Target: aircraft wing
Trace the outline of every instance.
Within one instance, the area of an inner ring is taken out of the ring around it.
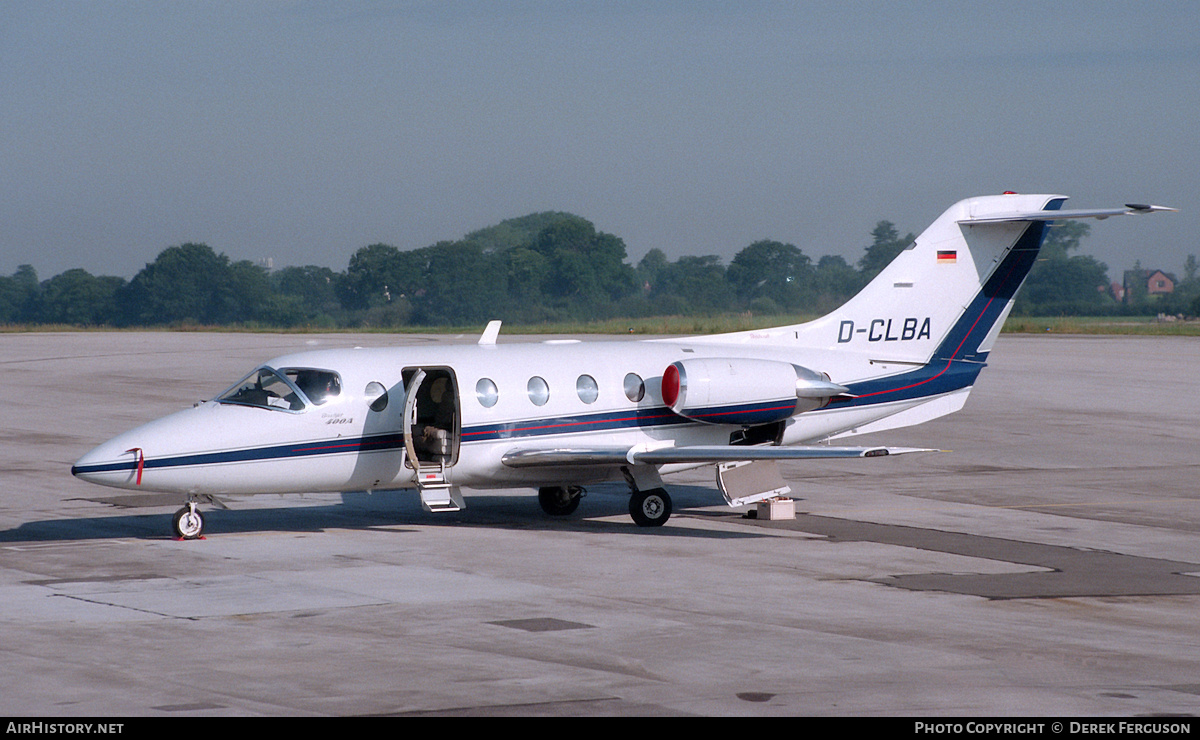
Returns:
[[[937,452],[931,449],[891,447],[856,447],[817,445],[801,446],[741,446],[719,445],[689,446],[685,447],[638,445],[631,447],[513,449],[503,455],[502,464],[512,468],[525,468],[557,466],[619,465],[630,464],[713,463],[770,460],[792,460],[877,457],[918,452]]]

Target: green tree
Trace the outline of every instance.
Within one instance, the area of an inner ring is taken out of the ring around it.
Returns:
[[[727,279],[739,300],[748,305],[758,299],[768,299],[780,309],[793,311],[811,305],[815,297],[815,274],[810,260],[797,246],[769,240],[760,240],[743,249],[735,256],[726,272]]]
[[[40,320],[44,322],[91,326],[113,323],[117,315],[117,293],[126,284],[124,279],[117,277],[95,277],[79,267],[62,273],[44,282],[42,288]]]
[[[915,240],[915,236],[911,233],[901,237],[891,221],[879,221],[871,233],[873,241],[871,245],[865,248],[865,252],[858,264],[861,284],[865,285],[894,260],[896,256]]]
[[[1108,282],[1106,265],[1089,256],[1075,256],[1067,258],[1051,258],[1039,263],[1031,272],[1021,292],[1018,310],[1023,313],[1052,314],[1073,314],[1084,313],[1104,307],[1109,302],[1104,291]]]
[[[815,285],[817,296],[817,309],[822,310],[831,310],[842,304],[856,293],[860,286],[860,275],[843,257],[836,255],[825,255],[820,258],[815,269]]]
[[[17,310],[16,292],[13,279],[8,276],[0,276],[0,324],[6,324],[16,322]]]
[[[207,324],[215,323],[220,312],[219,285],[228,268],[228,258],[217,254],[205,244],[188,243],[166,249],[153,262],[149,263],[132,279],[119,296],[126,323],[145,325],[159,325],[179,321],[189,321]]]
[[[1083,240],[1090,234],[1090,225],[1080,221],[1064,221],[1055,223],[1047,229],[1039,256],[1040,260],[1057,260],[1069,258],[1072,252],[1079,249]]]
[[[527,247],[533,244],[539,234],[548,227],[561,222],[580,218],[569,213],[559,212],[542,212],[505,220],[496,225],[473,232],[465,236],[462,240],[478,244],[485,253],[505,251],[519,247]]]
[[[271,296],[268,306],[264,307],[264,320],[284,326],[307,324],[333,325],[342,312],[338,289],[344,276],[328,267],[310,266],[287,266],[270,275]]]
[[[661,276],[668,266],[668,261],[662,250],[657,248],[651,248],[639,262],[635,270],[636,281],[640,290],[645,291],[651,291],[656,288]]]
[[[118,294],[124,324],[159,325],[181,322],[195,322],[206,326],[255,320],[268,292],[265,270],[246,261],[231,265],[228,256],[216,253],[205,244],[187,243],[166,249],[134,277]]]
[[[36,272],[32,266],[26,264],[19,266],[16,272],[10,277],[0,279],[0,322],[8,323],[37,321],[38,317],[41,289]]]
[[[272,294],[268,274],[265,268],[246,260],[240,260],[229,265],[226,281],[219,293],[220,306],[221,323],[255,321],[259,319]]]
[[[731,292],[725,288],[726,269],[720,262],[719,256],[684,256],[662,267],[658,274],[658,278],[651,294],[654,304],[672,314],[713,313],[732,308]]]
[[[402,251],[392,245],[374,244],[360,249],[351,257],[341,289],[343,305],[349,309],[364,309],[384,305],[401,298],[411,299],[422,286],[428,260],[427,250]]]
[[[1071,252],[1079,249],[1083,239],[1090,233],[1090,226],[1077,221],[1066,221],[1049,229],[1044,239],[1038,261],[1031,270],[1017,298],[1015,309],[1020,314],[1074,314],[1095,312],[1113,304],[1107,290],[1108,283],[1107,266],[1089,255],[1072,255]]]
[[[551,268],[549,261],[544,254],[528,246],[518,246],[503,253],[500,257],[503,274],[506,279],[507,289],[505,312],[512,320],[529,321],[543,320],[549,317],[545,314],[543,287],[549,279]]]
[[[485,255],[481,246],[472,242],[439,242],[428,249],[429,264],[423,287],[415,304],[418,323],[433,324],[452,324],[481,323],[496,317],[505,300],[506,286],[501,265],[502,259],[499,255]]]
[[[594,315],[597,310],[610,307],[610,303],[632,293],[635,285],[633,269],[625,262],[626,250],[623,240],[610,234],[597,232],[593,224],[581,218],[573,217],[553,224],[540,231],[532,247],[547,259],[551,270],[542,286],[544,293],[579,316]]]

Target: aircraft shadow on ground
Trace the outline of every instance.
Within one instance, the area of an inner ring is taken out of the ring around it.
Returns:
[[[639,527],[627,516],[628,493],[620,485],[593,486],[575,514],[554,518],[543,513],[533,492],[497,492],[467,497],[467,508],[460,512],[432,514],[424,511],[414,490],[343,494],[331,503],[255,506],[253,496],[231,500],[227,511],[205,506],[206,537],[252,533],[288,533],[383,529],[402,532],[431,527],[471,527],[531,531],[546,531],[705,539],[738,539],[776,536],[766,528],[795,530],[824,536],[830,545],[869,542],[1035,566],[1037,571],[1009,573],[914,573],[867,579],[878,584],[909,590],[957,593],[1001,600],[1034,598],[1172,596],[1200,594],[1200,565],[1194,563],[893,524],[882,524],[800,513],[795,520],[767,522],[749,521],[736,531],[686,526]],[[0,532],[0,546],[81,541],[170,539],[170,519],[179,502],[171,497],[147,495],[88,500],[131,508],[153,509],[153,512],[34,521]],[[676,518],[741,520],[738,511],[711,508],[721,503],[718,493],[709,487],[680,485],[671,487]]]
[[[994,600],[1046,598],[1167,596],[1200,595],[1200,563],[1170,560],[1095,549],[895,524],[869,522],[811,514],[798,514],[795,520],[764,524],[824,536],[831,545],[865,542],[909,548],[1033,567],[1029,571],[1004,573],[946,572],[910,573],[867,579],[872,582],[908,590],[954,593],[978,596]]]
[[[229,499],[226,510],[202,504],[205,520],[204,536],[268,532],[318,532],[337,529],[366,529],[401,526],[426,527],[434,526],[481,527],[526,530],[597,532],[714,539],[770,536],[756,531],[733,532],[685,527],[640,528],[628,516],[628,491],[617,484],[591,487],[576,513],[556,518],[543,513],[533,492],[467,495],[464,511],[432,514],[423,510],[415,490],[345,493],[337,503],[288,506],[254,507],[254,496]],[[0,544],[130,538],[139,539],[170,539],[170,518],[181,501],[152,495],[150,505],[155,512],[28,522],[12,529],[0,531]],[[719,493],[709,487],[680,485],[670,487],[675,516],[683,516],[688,508],[722,505]],[[129,507],[127,501],[138,497],[87,500]],[[727,516],[737,519],[741,515],[731,510]],[[623,517],[615,522],[608,517]]]

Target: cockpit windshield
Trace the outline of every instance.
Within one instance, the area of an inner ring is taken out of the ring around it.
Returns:
[[[295,412],[303,411],[309,404],[319,406],[340,395],[341,391],[340,377],[334,372],[303,368],[287,368],[279,370],[264,366],[255,370],[216,399],[219,403],[242,405]]]
[[[320,406],[341,394],[341,379],[335,372],[305,368],[284,368],[279,371],[297,387],[312,404]]]
[[[290,411],[302,411],[306,406],[297,388],[271,368],[264,366],[254,371],[216,399],[220,403],[241,405]]]

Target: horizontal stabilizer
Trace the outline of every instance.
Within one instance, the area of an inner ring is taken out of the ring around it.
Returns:
[[[889,447],[850,447],[821,445],[801,446],[748,446],[706,445],[678,447],[669,446],[646,449],[642,447],[519,449],[511,450],[502,457],[503,464],[512,468],[524,468],[554,466],[590,466],[599,465],[712,463],[763,460],[792,460],[878,457],[919,452],[937,452],[933,449]]]
[[[1139,204],[1126,204],[1125,208],[1089,209],[1043,210],[1020,212],[1009,214],[996,214],[975,218],[962,219],[957,223],[966,225],[1028,221],[1050,221],[1089,218],[1104,219],[1111,216],[1136,215],[1157,212],[1174,212],[1178,209],[1163,206]]]

